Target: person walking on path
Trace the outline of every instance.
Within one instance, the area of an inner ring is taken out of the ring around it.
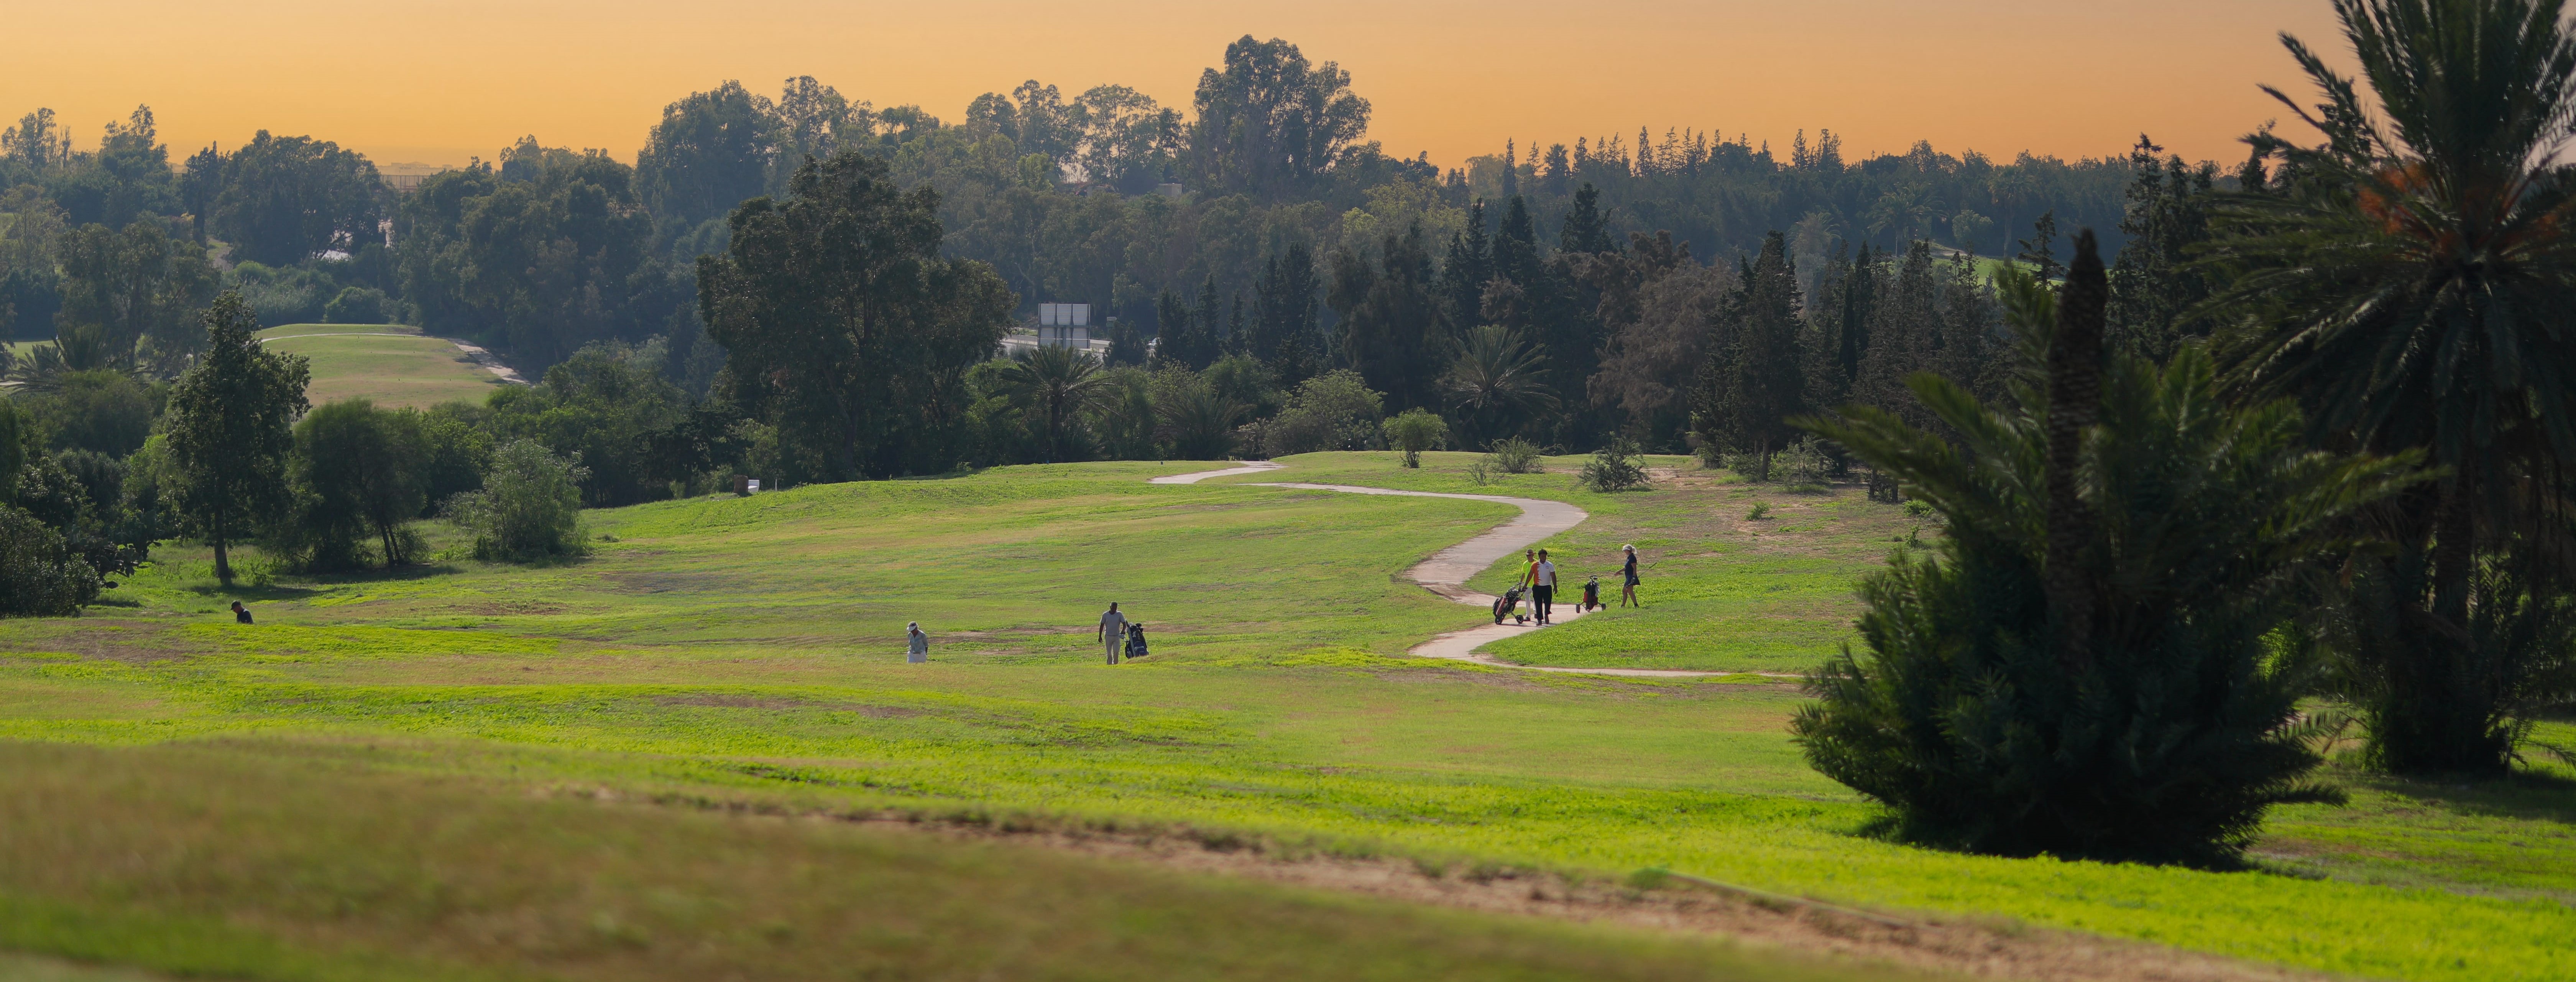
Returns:
[[[1525,550],[1525,570],[1517,585],[1524,589],[1535,587],[1535,575],[1538,562],[1538,555],[1535,549]]]
[[[1552,602],[1557,581],[1556,569],[1550,560],[1547,550],[1541,549],[1536,552],[1536,561],[1531,570],[1533,604],[1535,609],[1537,623],[1543,627],[1551,622]]]
[[[1100,619],[1098,635],[1105,643],[1107,663],[1113,665],[1119,664],[1127,620],[1120,611],[1117,603],[1113,601]]]
[[[916,622],[909,622],[908,627],[908,641],[907,662],[913,664],[926,663],[929,647],[929,639]]]
[[[1625,560],[1622,572],[1623,584],[1621,598],[1623,607],[1634,606],[1642,609],[1642,603],[1637,598],[1636,589],[1640,582],[1638,558],[1634,544],[1623,545]]]

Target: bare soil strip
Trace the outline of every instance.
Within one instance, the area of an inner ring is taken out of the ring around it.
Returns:
[[[1411,860],[1272,856],[1228,836],[1202,841],[1182,836],[1135,836],[1061,831],[1009,831],[890,818],[864,821],[909,824],[930,834],[1033,842],[1114,859],[1154,863],[1189,872],[1245,877],[1284,885],[1339,891],[1462,909],[1720,937],[1743,944],[1926,973],[2038,982],[2323,982],[2332,976],[2139,942],[2031,926],[2018,921],[1904,911],[1851,912],[1798,901],[1778,903],[1693,886],[1676,877],[1644,890],[1626,883],[1507,868],[1435,868]]]

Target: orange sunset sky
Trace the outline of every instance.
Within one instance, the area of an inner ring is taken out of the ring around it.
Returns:
[[[549,145],[604,148],[629,161],[664,103],[729,78],[774,95],[782,77],[808,73],[878,107],[914,102],[953,122],[973,96],[1035,78],[1074,94],[1096,83],[1122,82],[1186,110],[1198,74],[1241,34],[1291,39],[1314,61],[1339,61],[1374,108],[1370,135],[1401,156],[1426,150],[1445,167],[1516,137],[1525,145],[1671,126],[1712,128],[1784,149],[1798,128],[1844,133],[1846,157],[1903,149],[1916,140],[2007,159],[2022,150],[2071,157],[2119,154],[2143,131],[2187,157],[2235,160],[2238,135],[2283,113],[2254,87],[2264,81],[2304,94],[2274,35],[2287,28],[2323,50],[2343,51],[2325,0],[1811,0],[1795,2],[1309,0],[1301,3],[983,0],[926,4],[808,0],[339,0],[335,1],[12,0],[10,56],[0,60],[0,113],[52,106],[84,149],[95,147],[100,125],[148,102],[176,156],[212,140],[230,147],[260,129],[332,139],[385,163],[458,164],[532,133]]]

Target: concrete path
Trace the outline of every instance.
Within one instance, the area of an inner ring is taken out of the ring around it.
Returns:
[[[1522,510],[1519,516],[1461,544],[1442,551],[1406,571],[1406,577],[1432,592],[1462,604],[1489,610],[1497,597],[1465,589],[1466,580],[1494,563],[1578,525],[1589,517],[1585,511],[1565,502],[1503,496],[1409,491],[1356,486],[1284,482],[1260,482],[1247,485],[1358,494],[1459,499],[1509,504]],[[1535,671],[1635,677],[1699,677],[1734,673],[1676,670],[1544,667],[1508,663],[1476,650],[1493,642],[1544,628],[1507,622],[1439,635],[1408,650],[1408,654]],[[1251,462],[1234,468],[1152,478],[1153,484],[1194,484],[1206,478],[1281,470],[1284,465],[1268,462]],[[1574,601],[1580,598],[1580,581],[1567,582],[1561,575],[1560,588],[1570,597],[1552,604],[1554,622],[1562,623],[1582,616]],[[1520,613],[1532,613],[1525,597]]]

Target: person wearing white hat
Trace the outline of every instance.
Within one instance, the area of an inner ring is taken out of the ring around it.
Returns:
[[[910,622],[908,626],[908,645],[907,662],[914,664],[926,663],[929,646],[928,638],[917,622]]]

